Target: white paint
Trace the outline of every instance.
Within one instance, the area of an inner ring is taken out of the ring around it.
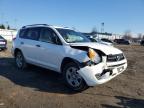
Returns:
[[[10,30],[4,29],[0,29],[0,35],[4,37],[6,40],[11,41],[12,41],[12,40],[15,36],[16,38],[17,30]]]
[[[58,36],[62,42],[62,45],[58,45],[46,42],[37,41],[28,39],[19,38],[19,32],[17,36],[17,37],[13,42],[12,53],[13,55],[16,48],[17,48],[21,50],[23,54],[26,61],[26,62],[46,68],[53,70],[57,72],[61,72],[61,66],[62,62],[65,57],[72,58],[72,59],[81,63],[89,61],[90,59],[87,54],[89,52],[81,50],[70,47],[73,46],[85,46],[90,48],[95,49],[102,51],[105,55],[103,55],[95,56],[95,57],[98,61],[101,57],[102,59],[102,61],[101,62],[91,66],[88,65],[82,68],[80,68],[78,72],[83,78],[89,87],[90,86],[95,86],[95,85],[104,83],[110,80],[118,75],[124,71],[127,67],[127,62],[126,57],[124,60],[111,62],[107,62],[107,57],[106,55],[112,55],[124,53],[122,51],[114,47],[96,43],[89,42],[71,43],[67,43],[63,38],[60,33],[59,34],[55,27],[50,26],[49,28],[52,28]],[[102,78],[100,79],[96,78],[95,74],[96,75],[100,75],[104,70],[105,69],[110,69],[116,74],[111,75],[105,74],[103,76],[99,76]],[[119,73],[118,68],[120,68],[123,67],[123,70],[120,72]]]

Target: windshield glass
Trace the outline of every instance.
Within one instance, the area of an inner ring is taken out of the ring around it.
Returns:
[[[3,38],[0,34],[0,39],[4,39]]]
[[[63,29],[59,28],[57,29],[58,31],[62,36],[66,42],[70,43],[83,42],[90,42],[90,40],[85,36],[79,32],[77,32],[73,30],[67,29]]]

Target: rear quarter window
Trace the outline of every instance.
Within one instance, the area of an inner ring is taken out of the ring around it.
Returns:
[[[21,29],[19,35],[20,38],[26,38],[26,34],[25,36],[27,29]]]

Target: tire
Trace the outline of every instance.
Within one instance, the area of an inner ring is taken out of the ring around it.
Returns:
[[[77,63],[71,63],[73,62],[66,64],[63,69],[63,74],[64,80],[67,86],[72,89],[72,90],[77,91],[79,92],[84,90],[88,88],[88,87],[83,78],[79,75],[77,71],[79,68],[76,64]]]
[[[17,51],[15,56],[15,60],[16,66],[20,69],[25,69],[27,66],[27,64],[23,55],[21,51]]]
[[[8,49],[5,48],[1,48],[1,51],[6,51]]]
[[[6,48],[1,49],[4,51],[5,51],[8,49]]]

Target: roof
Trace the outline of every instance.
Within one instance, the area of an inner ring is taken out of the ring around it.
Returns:
[[[22,28],[33,27],[50,27],[57,28],[70,29],[69,27],[56,26],[52,25],[44,24],[34,24],[30,25],[27,25],[22,27]]]

